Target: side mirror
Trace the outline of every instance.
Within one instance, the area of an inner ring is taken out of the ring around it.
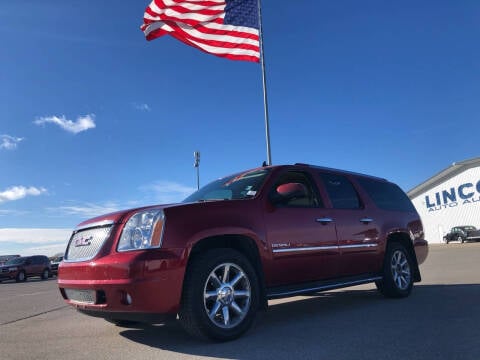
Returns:
[[[308,196],[306,186],[300,183],[288,183],[280,185],[276,188],[276,194],[273,195],[272,200],[274,204],[286,203],[296,198],[302,198]]]

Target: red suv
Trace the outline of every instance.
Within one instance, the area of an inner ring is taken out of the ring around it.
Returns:
[[[59,266],[58,284],[62,295],[67,302],[83,313],[104,318],[115,323],[126,321],[160,322],[177,317],[187,331],[193,335],[222,341],[236,338],[249,329],[258,310],[267,308],[269,299],[286,297],[374,282],[381,293],[388,297],[407,297],[414,283],[421,280],[419,265],[426,258],[428,250],[419,216],[405,193],[396,185],[384,179],[343,171],[303,164],[270,166],[241,172],[210,183],[178,204],[152,206],[113,213],[82,222],[74,231],[69,241],[63,262]]]
[[[18,257],[8,260],[5,264],[0,267],[0,280],[10,279],[14,279],[18,282],[26,281],[27,277],[38,276],[45,280],[49,278],[51,272],[50,261],[47,256],[39,255],[34,256]]]

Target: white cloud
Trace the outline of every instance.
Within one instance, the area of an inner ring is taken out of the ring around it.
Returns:
[[[42,117],[33,122],[38,125],[43,125],[47,123],[51,123],[55,124],[59,126],[63,129],[69,132],[76,134],[96,127],[95,121],[95,114],[91,114],[83,116],[79,116],[75,122],[71,120],[66,119],[64,115],[60,116],[61,117],[56,116]]]
[[[44,244],[64,242],[67,242],[72,232],[72,229],[61,229],[49,228],[45,229],[39,228],[0,228],[0,243],[11,242],[19,244]]]
[[[18,200],[24,198],[28,196],[38,196],[46,192],[47,190],[43,188],[29,187],[19,186],[16,186],[5,189],[7,190],[0,192],[0,203],[7,201],[11,201]]]
[[[56,212],[60,211],[65,213],[69,215],[78,215],[85,218],[89,218],[98,216],[103,215],[109,213],[115,212],[121,209],[119,205],[115,203],[111,202],[110,203],[98,204],[87,203],[78,205],[66,206],[59,207],[54,209],[48,209]]]
[[[149,105],[145,103],[133,103],[134,108],[140,111],[144,111],[148,112],[152,110],[151,109]]]
[[[184,185],[169,181],[159,181],[154,183],[147,185],[141,187],[140,190],[153,193],[154,194],[150,194],[152,198],[159,202],[164,204],[180,202],[195,191],[196,191],[196,188],[185,186]]]
[[[25,256],[25,255],[44,254],[50,256],[65,251],[67,244],[72,232],[72,229],[57,229],[19,228],[4,228],[0,230],[0,254],[19,254]]]
[[[18,144],[25,139],[23,138],[18,138],[8,135],[4,134],[6,135],[0,135],[0,149],[11,150],[12,150],[16,149]]]
[[[4,209],[0,209],[0,216],[2,216],[23,215],[26,213],[23,211]]]

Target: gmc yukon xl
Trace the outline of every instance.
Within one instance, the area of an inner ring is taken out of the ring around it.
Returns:
[[[208,184],[178,204],[151,206],[112,213],[82,222],[73,232],[58,271],[58,284],[64,300],[84,314],[100,317],[117,324],[132,321],[156,323],[177,318],[190,334],[219,341],[234,340],[250,328],[258,310],[267,309],[269,299],[300,295],[374,282],[379,291],[387,297],[399,298],[406,297],[411,293],[413,284],[421,280],[419,265],[426,258],[428,250],[419,216],[405,193],[396,185],[384,179],[350,172],[302,164],[263,167],[234,174]]]

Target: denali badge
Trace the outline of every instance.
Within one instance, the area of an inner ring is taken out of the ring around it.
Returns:
[[[93,238],[93,236],[89,236],[91,237],[81,237],[75,240],[74,242],[74,246],[77,247],[83,246],[87,246],[91,245],[91,241]]]

